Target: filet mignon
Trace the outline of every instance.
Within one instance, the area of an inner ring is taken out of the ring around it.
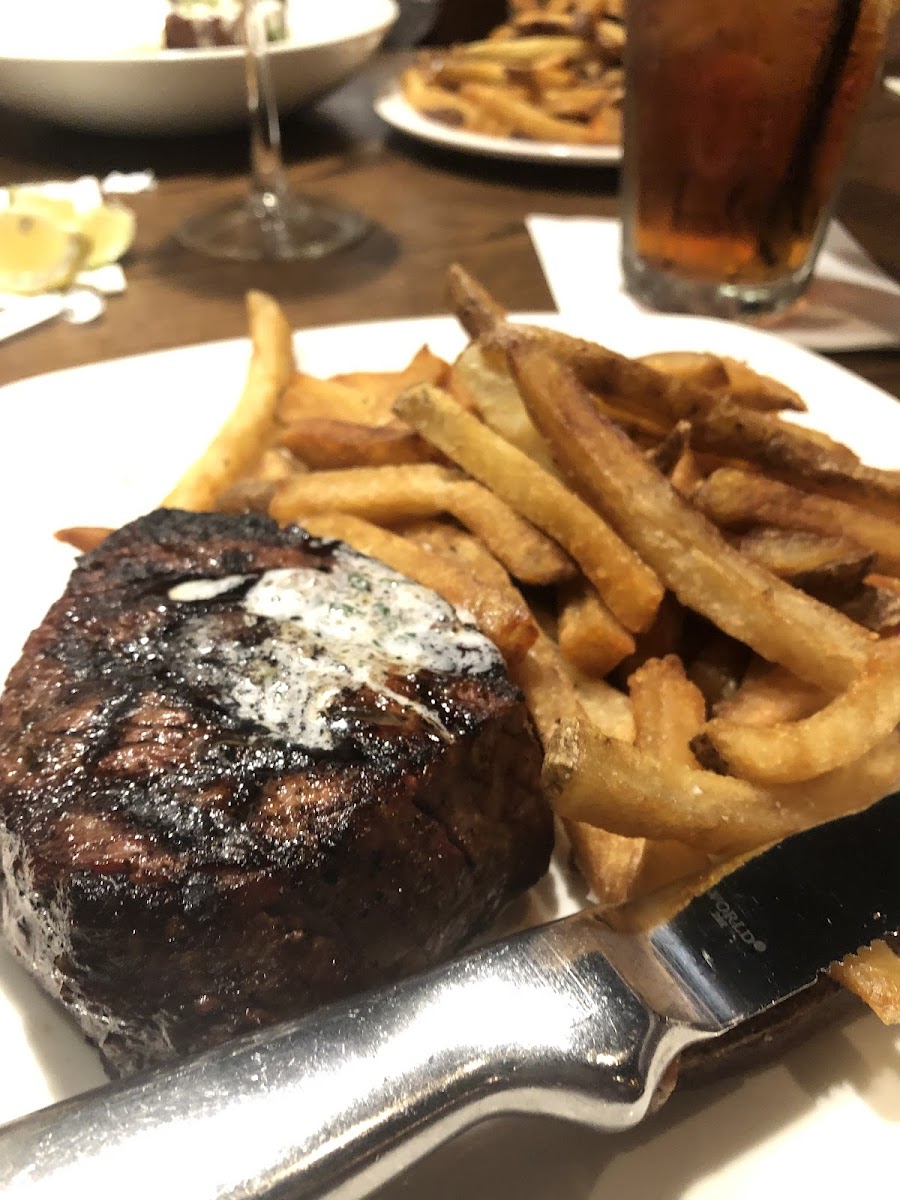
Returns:
[[[158,511],[120,530],[78,563],[66,591],[28,641],[0,702],[0,915],[5,936],[44,986],[67,1006],[114,1074],[123,1074],[306,1010],[324,1001],[425,967],[457,950],[548,867],[553,827],[539,787],[540,755],[524,706],[492,644],[439,597],[341,543],[320,541],[262,518]]]

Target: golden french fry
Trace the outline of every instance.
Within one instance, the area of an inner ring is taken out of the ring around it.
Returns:
[[[475,129],[479,122],[479,111],[477,107],[437,80],[435,72],[417,64],[406,69],[400,75],[401,88],[408,103],[424,116],[450,126]]]
[[[236,407],[201,457],[193,464],[163,502],[165,507],[201,511],[212,510],[219,495],[244,475],[251,471],[274,436],[278,400],[294,371],[291,330],[280,308],[272,297],[253,291],[246,296],[252,347],[250,364],[243,392]]]
[[[692,503],[717,524],[727,528],[740,528],[752,524],[763,524],[833,536],[842,536],[877,554],[877,568],[887,574],[900,574],[900,520],[893,521],[843,501],[804,492],[790,485],[733,468],[722,468],[713,472],[692,495]]]
[[[732,697],[714,708],[715,715],[735,723],[763,727],[807,717],[822,708],[830,698],[828,692],[793,675],[783,667],[770,664],[761,659],[755,659],[749,666],[739,687]]]
[[[474,480],[461,480],[447,489],[446,510],[479,537],[514,577],[522,582],[539,586],[555,584],[575,576],[575,566],[558,545],[517,513],[498,496]]]
[[[870,496],[896,504],[900,501],[900,471],[886,471],[863,465],[849,449],[820,433],[803,429],[769,414],[753,412],[723,397],[712,408],[696,417],[692,424],[692,443],[697,449],[749,459],[793,483],[803,486],[836,483],[850,495]]]
[[[798,785],[770,785],[766,787],[736,778],[657,759],[616,739],[606,737],[584,719],[568,721],[563,718],[554,723],[545,749],[544,784],[556,812],[563,818],[585,821],[624,835],[676,840],[713,854],[733,855],[768,844],[813,825],[866,807],[895,789],[900,779],[900,734],[895,730],[853,763]]]
[[[585,673],[566,660],[561,660],[561,665],[574,687],[576,699],[590,721],[608,736],[633,744],[636,736],[635,722],[630,698],[603,678]]]
[[[386,420],[390,420],[392,404],[396,396],[407,388],[417,384],[443,385],[447,382],[450,372],[450,365],[431,351],[427,346],[422,346],[403,370],[392,372],[354,372],[333,376],[333,382],[358,390],[370,398],[377,412]]]
[[[715,354],[690,351],[661,351],[640,356],[635,360],[659,372],[683,380],[700,387],[718,392],[724,391],[728,385],[728,373],[722,359]]]
[[[389,466],[320,471],[289,480],[280,488],[273,501],[271,515],[280,521],[290,521],[321,513],[345,512],[379,524],[393,524],[409,519],[434,516],[446,511],[448,490],[460,477],[456,472],[431,464],[414,464],[410,466]]]
[[[436,455],[428,443],[411,431],[396,425],[373,426],[326,418],[311,417],[293,421],[278,434],[279,443],[290,450],[310,469],[330,469],[361,466],[378,466],[433,461]]]
[[[900,630],[900,593],[897,588],[900,581],[880,576],[867,576],[868,581],[863,584],[856,593],[839,604],[841,611],[862,626],[884,637],[895,636]],[[887,585],[874,583],[875,578],[885,580]]]
[[[381,425],[386,419],[372,398],[356,388],[328,379],[321,379],[303,372],[296,372],[289,381],[278,402],[278,420],[285,425],[311,419],[339,420],[368,426]]]
[[[744,406],[762,411],[792,410],[802,412],[807,411],[807,406],[801,397],[792,389],[771,377],[759,374],[746,363],[724,355],[720,360],[728,376],[728,391],[731,398]]]
[[[592,342],[542,327],[500,321],[482,333],[482,344],[486,349],[508,352],[517,346],[539,346],[570,368],[588,390],[620,408],[651,420],[673,423],[682,419],[691,419],[715,405],[718,399],[715,392],[656,370],[639,361]]]
[[[414,429],[523,516],[554,539],[575,559],[615,616],[630,630],[644,629],[652,622],[664,592],[656,576],[586,503],[516,447],[508,443],[461,408],[452,398],[434,388],[418,387],[399,396],[394,411]],[[616,648],[622,650],[617,662],[634,648],[620,637]],[[596,622],[600,620],[598,605],[593,601]],[[593,603],[585,596],[585,605]]]
[[[620,431],[596,412],[589,395],[571,371],[538,346],[521,345],[509,352],[513,373],[533,420],[548,440],[559,465],[680,600],[771,661],[780,662],[800,676],[838,691],[859,673],[867,658],[870,637],[851,621],[766,572],[727,544],[701,513],[690,507]]]
[[[450,513],[478,535],[514,576],[537,586],[559,582],[574,575],[574,567],[558,546],[481,485],[459,476],[456,472],[431,464],[408,465],[321,471],[289,480],[277,490],[269,511],[278,521],[303,521],[308,516],[326,512],[345,512],[378,524],[391,525],[412,519]]]
[[[503,591],[485,586],[484,580],[474,578],[470,571],[457,567],[443,556],[424,550],[401,536],[382,529],[368,522],[344,513],[310,516],[301,523],[314,536],[342,540],[360,552],[375,557],[406,576],[435,591],[451,604],[470,613],[481,631],[495,643],[509,664],[513,664],[524,655],[538,634],[537,628],[524,602],[512,588]]]
[[[671,478],[672,474],[689,448],[690,432],[690,423],[686,421],[678,421],[657,445],[647,452],[647,457],[661,474]]]
[[[656,757],[696,768],[697,763],[690,748],[691,741],[703,728],[706,722],[706,706],[701,692],[687,677],[681,660],[674,654],[661,658],[649,659],[629,677],[629,690],[636,728],[636,746]]]
[[[517,67],[538,62],[549,57],[560,59],[579,56],[584,50],[584,41],[578,37],[562,37],[554,35],[515,38],[508,41],[485,40],[468,43],[454,48],[454,53],[460,57],[491,59],[508,63]]]
[[[451,393],[460,405],[477,413],[488,427],[552,474],[556,474],[556,467],[543,439],[533,425],[509,373],[504,354],[486,352],[477,341],[472,341],[461,353],[453,364],[449,386]]]
[[[505,320],[506,312],[490,295],[485,288],[472,277],[460,264],[455,263],[450,266],[447,275],[447,284],[451,305],[462,327],[471,338],[475,339],[489,332],[496,324]]]
[[[818,711],[802,719],[759,728],[718,716],[708,722],[701,736],[702,741],[711,745],[721,766],[738,776],[763,783],[792,783],[804,781],[851,763],[866,753],[900,723],[900,642],[890,640],[873,646],[864,670],[843,692]]]
[[[81,553],[87,553],[95,549],[114,531],[109,527],[77,526],[62,529],[55,532],[53,537],[59,542],[70,545]]]
[[[603,904],[618,904],[661,888],[673,880],[693,875],[709,866],[707,856],[693,847],[671,840],[657,841],[641,837],[626,837],[577,822],[566,822],[576,859]],[[661,759],[697,766],[690,749],[690,742],[705,722],[705,707],[702,696],[687,678],[680,660],[675,655],[649,660],[630,677],[629,689],[638,748]]]
[[[635,650],[635,641],[610,611],[595,589],[584,579],[563,586],[560,592],[558,623],[558,645],[563,656],[585,673],[604,677]]]
[[[863,580],[871,570],[876,556],[849,539],[838,535],[826,535],[815,532],[764,527],[752,530],[739,538],[736,544],[740,551],[779,577],[831,604],[838,604],[857,593]]]
[[[546,750],[562,721],[576,722],[585,717],[576,692],[557,647],[540,629],[528,649],[511,664],[510,671],[513,680],[524,694],[528,708],[542,744]]]
[[[852,955],[848,956],[829,970],[831,977],[865,1001],[885,1024],[900,1024],[900,957],[883,941],[878,941]]]
[[[578,123],[551,116],[536,104],[516,96],[507,89],[473,82],[461,85],[460,94],[462,98],[480,106],[491,115],[510,124],[514,135],[535,140],[584,145],[597,144],[597,136],[593,131]]]

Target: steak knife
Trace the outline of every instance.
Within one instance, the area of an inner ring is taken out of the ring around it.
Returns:
[[[897,849],[900,844],[899,792],[867,810],[789,838],[732,873],[673,918],[640,935],[616,933],[594,908],[487,946],[425,974],[43,1110],[0,1128],[0,1189],[5,1197],[155,1200],[281,1200],[318,1197],[349,1200],[365,1196],[441,1143],[486,1117],[510,1113],[550,1114],[612,1132],[632,1127],[646,1115],[667,1069],[685,1047],[712,1038],[808,987],[829,964],[900,927]]]

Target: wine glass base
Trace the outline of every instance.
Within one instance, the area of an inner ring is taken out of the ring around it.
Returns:
[[[370,222],[360,214],[331,204],[295,195],[288,195],[268,203],[252,198],[232,202],[218,209],[198,215],[188,220],[177,233],[178,240],[188,248],[216,258],[237,261],[287,261],[320,259],[359,240],[370,230]]]

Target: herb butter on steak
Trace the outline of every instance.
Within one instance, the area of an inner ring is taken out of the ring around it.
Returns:
[[[66,591],[28,641],[0,702],[0,914],[5,937],[47,990],[67,1006],[114,1073],[126,1073],[301,1012],[332,998],[421,969],[457,950],[547,869],[553,827],[539,787],[540,753],[524,706],[492,644],[438,596],[345,546],[258,518],[158,511],[121,529],[78,563]]]

